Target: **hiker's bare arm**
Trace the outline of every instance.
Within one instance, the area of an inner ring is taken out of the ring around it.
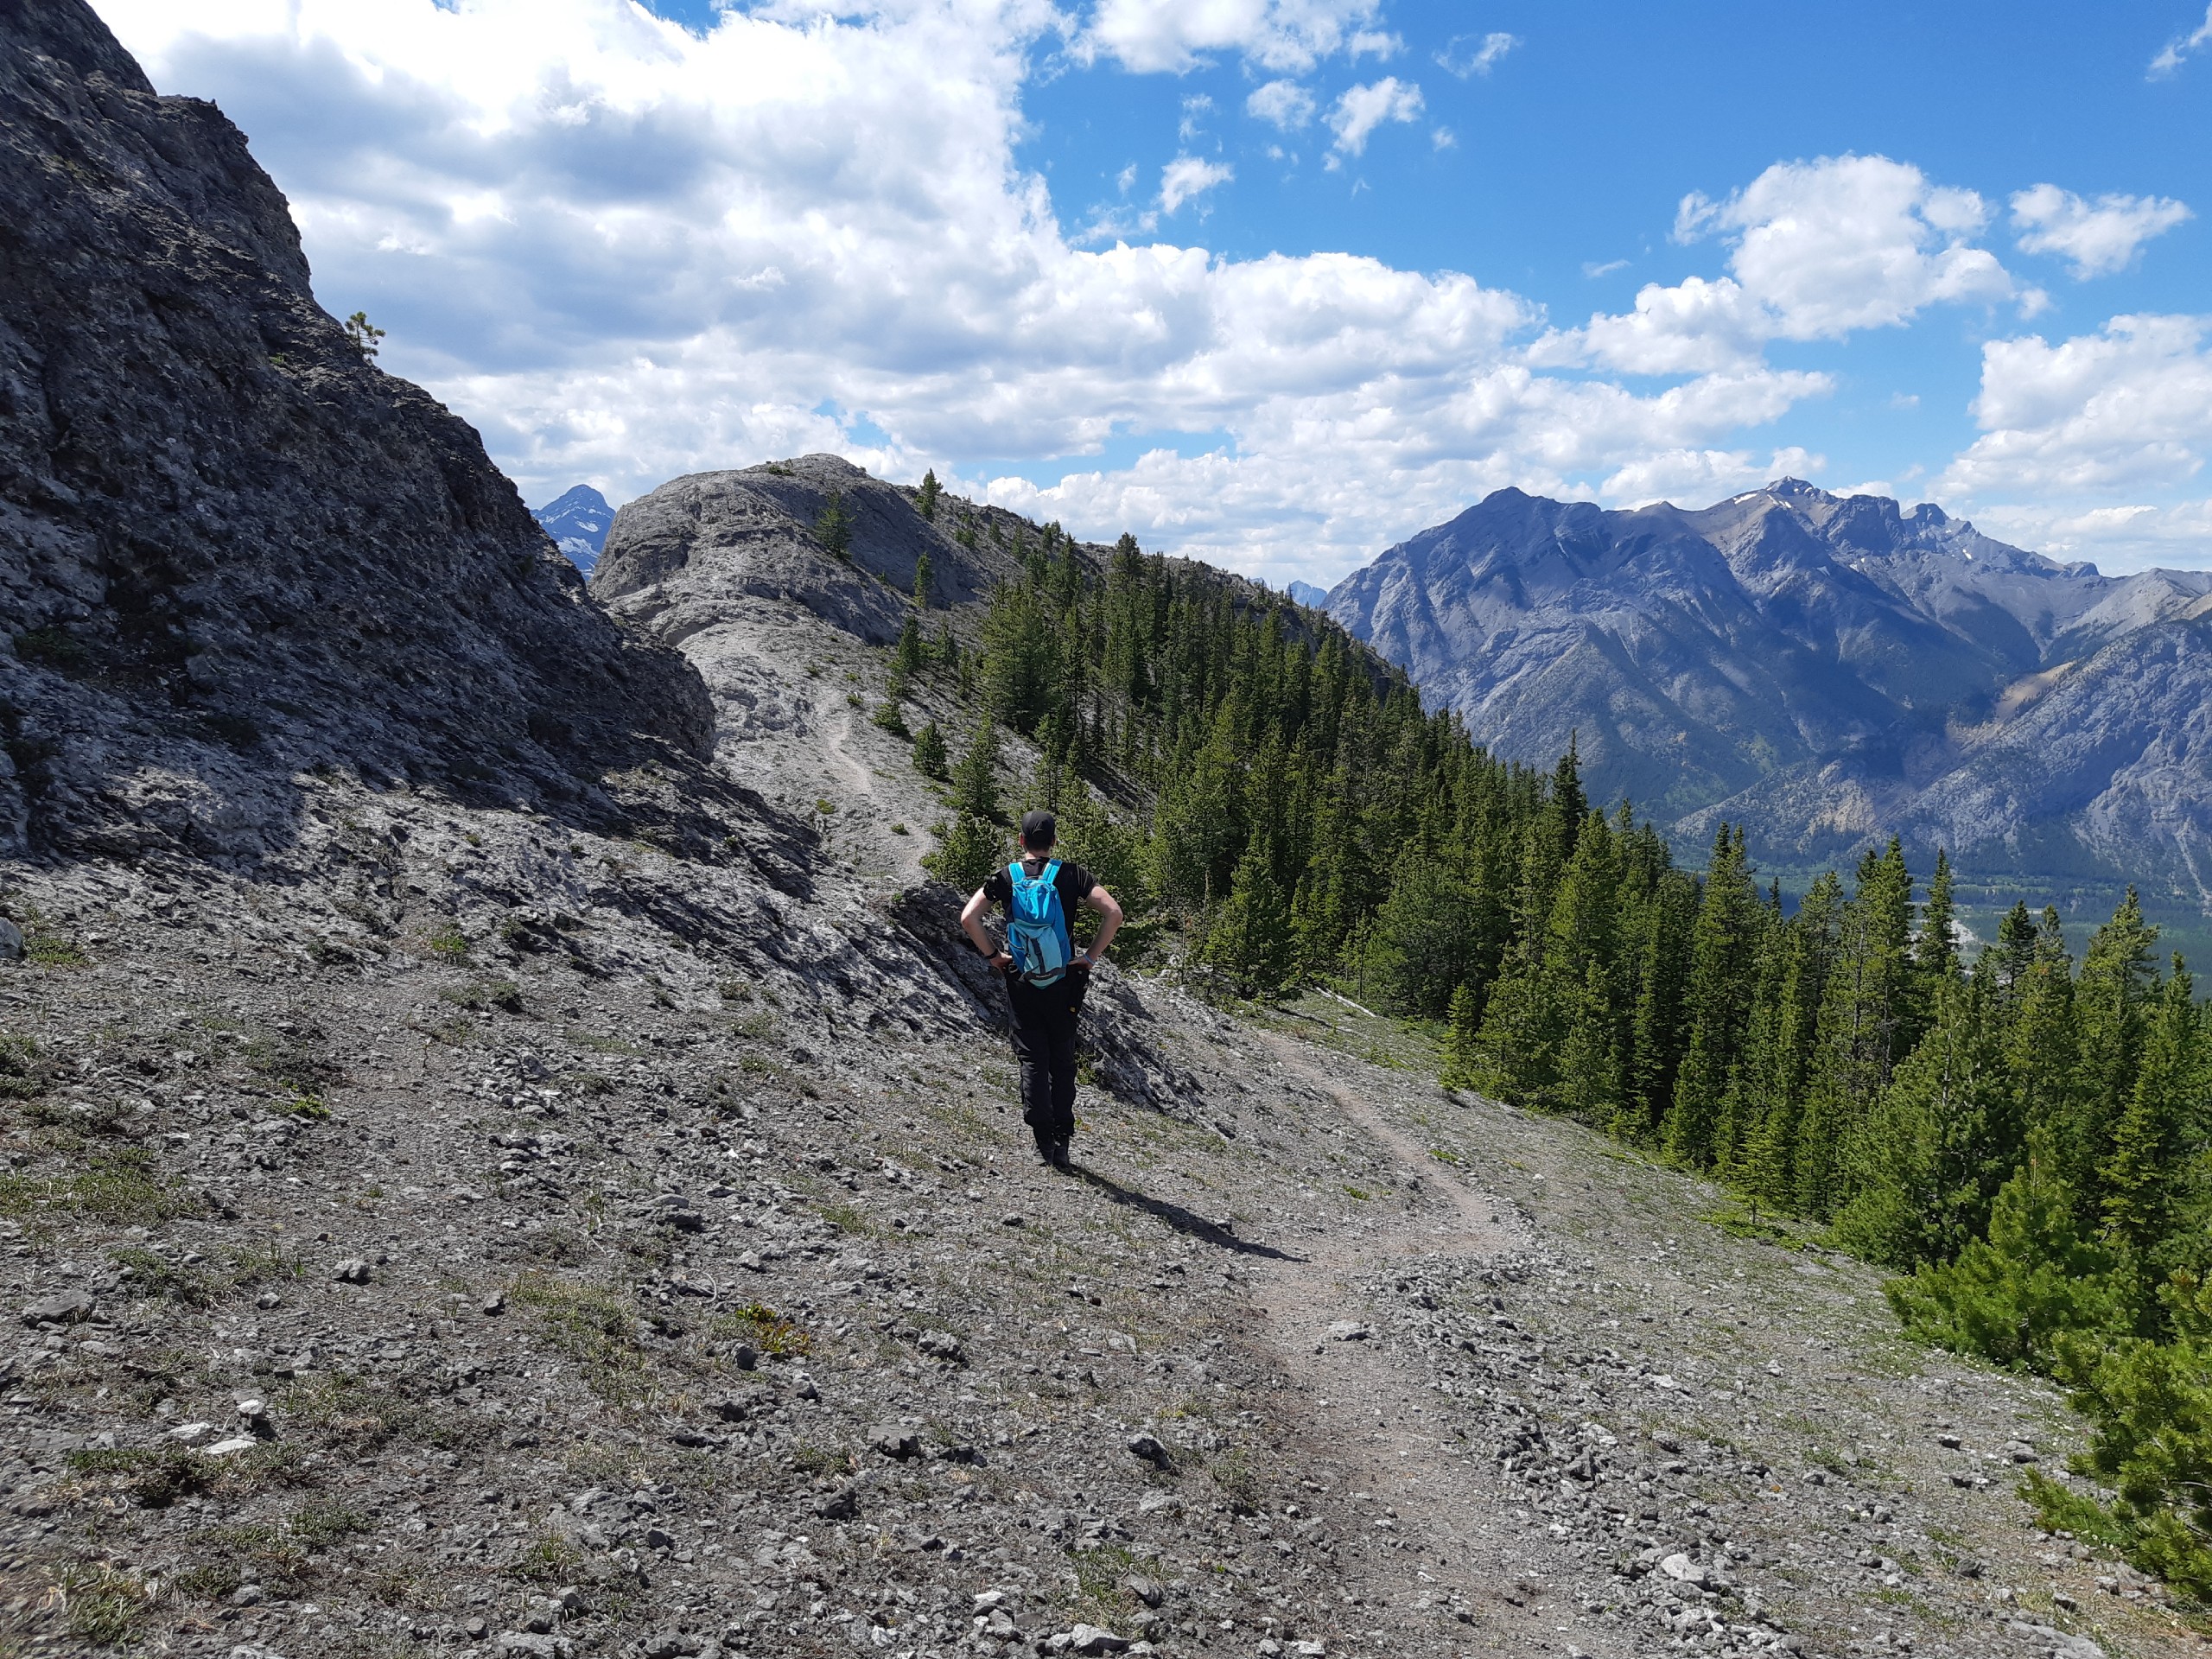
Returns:
[[[1097,935],[1087,954],[1093,963],[1103,960],[1123,919],[1123,911],[1111,893],[1102,885],[1095,885],[1083,902],[1085,907],[1098,912],[1101,917]]]
[[[994,945],[982,920],[990,904],[984,890],[979,887],[964,906],[959,918],[960,925],[979,953],[990,958],[995,968],[1000,965],[999,957],[1007,955]],[[1012,957],[1006,957],[1009,964]]]

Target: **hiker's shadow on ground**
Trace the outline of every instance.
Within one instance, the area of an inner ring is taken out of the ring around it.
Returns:
[[[1238,1238],[1231,1231],[1172,1202],[1122,1186],[1107,1176],[1078,1165],[1071,1165],[1071,1172],[1115,1203],[1147,1213],[1182,1234],[1236,1254],[1283,1261],[1302,1261],[1306,1259],[1274,1247]]]

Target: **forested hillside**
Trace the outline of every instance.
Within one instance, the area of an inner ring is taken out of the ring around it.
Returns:
[[[1002,855],[998,731],[1021,733],[1042,756],[1024,798],[1061,810],[1066,853],[1092,864],[1149,925],[1152,950],[1248,996],[1316,980],[1406,1017],[1445,1022],[1446,1083],[1580,1118],[1686,1168],[1718,1176],[1758,1209],[1824,1227],[1835,1243],[1910,1274],[1892,1290],[1900,1314],[1923,1336],[2065,1379],[2101,1430],[2096,1472],[2120,1497],[2104,1511],[2044,1479],[2034,1489],[2052,1524],[2101,1535],[2199,1595],[2212,1594],[2202,1478],[2211,1468],[2212,1347],[2212,1295],[2197,1283],[2207,1260],[2207,1020],[2178,957],[2164,965],[2133,893],[2074,961],[2055,912],[2015,907],[1989,948],[1962,959],[1942,857],[1921,890],[1897,844],[1816,881],[1793,912],[1759,877],[1741,827],[1723,826],[1702,873],[1676,868],[1663,836],[1629,810],[1592,810],[1572,750],[1547,774],[1493,758],[1449,715],[1426,715],[1406,681],[1332,626],[1211,573],[1143,556],[1128,537],[1102,563],[1049,525],[1012,542],[1022,574],[992,594],[975,645],[910,618],[892,682],[950,676],[987,711],[951,753],[934,725],[918,737],[917,762],[950,785],[935,868],[965,888]]]

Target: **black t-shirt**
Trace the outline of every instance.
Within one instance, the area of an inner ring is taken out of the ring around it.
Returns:
[[[1082,866],[1069,861],[1061,863],[1053,883],[1061,900],[1063,912],[1071,928],[1079,905],[1098,885],[1092,874]],[[1001,864],[984,882],[982,890],[988,899],[1004,909],[1011,909],[1012,884],[1007,868]]]

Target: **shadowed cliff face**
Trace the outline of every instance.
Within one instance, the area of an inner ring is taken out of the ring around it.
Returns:
[[[704,754],[712,716],[698,679],[674,653],[626,643],[487,458],[474,431],[416,387],[378,372],[317,303],[285,200],[213,105],[158,95],[81,0],[0,1],[0,853],[134,855],[162,850],[249,859],[284,842],[300,802],[293,775],[314,768],[435,785],[468,799],[527,804],[591,822],[613,811],[594,779],[647,753]]]
[[[2117,579],[1999,543],[1931,506],[1837,496],[1789,480],[1694,512],[1664,505],[1624,513],[1504,492],[1391,550],[1333,589],[1328,608],[1354,632],[1409,670],[1432,706],[1452,706],[1497,751],[1541,765],[1576,739],[1596,795],[1630,794],[1689,842],[1702,842],[1718,820],[1745,822],[1762,855],[1787,871],[1815,868],[1897,832],[1923,849],[1942,843],[1995,879],[2088,884],[2106,910],[2120,880],[2140,880],[2193,912],[2212,897],[2212,737],[2198,711],[2212,701],[2211,573],[2157,571]]]

